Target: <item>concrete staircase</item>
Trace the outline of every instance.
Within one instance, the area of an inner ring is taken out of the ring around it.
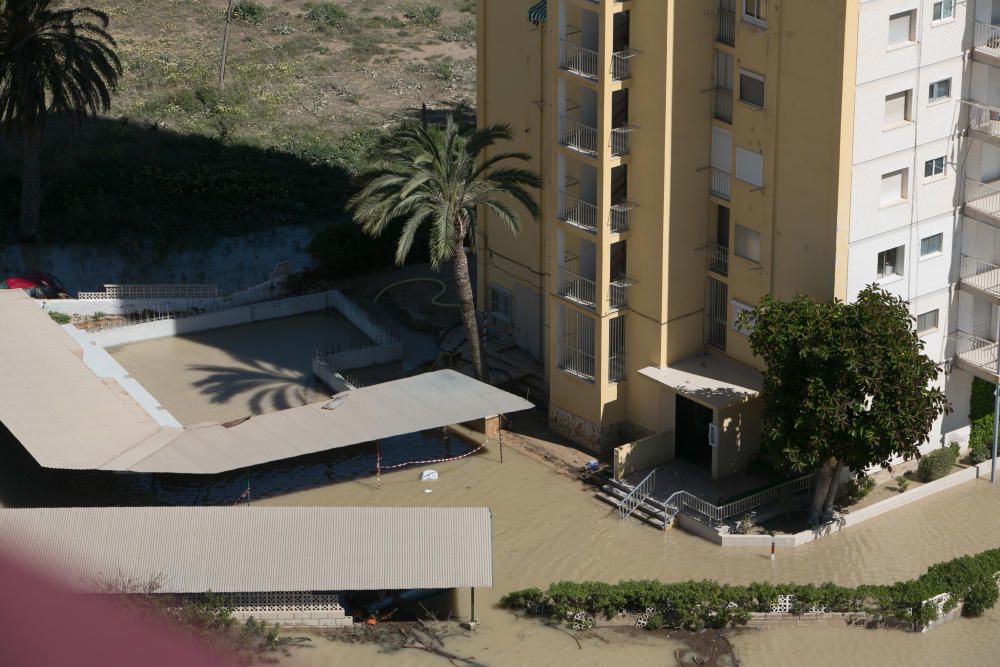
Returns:
[[[668,508],[661,502],[651,497],[646,497],[637,507],[631,516],[650,526],[663,530],[669,525],[676,512]],[[624,498],[633,490],[632,486],[624,482],[608,478],[605,484],[595,492],[595,497],[617,509]]]

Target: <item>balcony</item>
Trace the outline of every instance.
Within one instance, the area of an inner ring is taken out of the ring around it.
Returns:
[[[986,22],[976,21],[974,32],[974,41],[973,46],[976,51],[995,58],[1000,58],[1000,27]]]
[[[967,102],[969,113],[969,129],[989,136],[995,138],[1000,138],[1000,108],[992,107],[972,102]]]
[[[597,156],[597,130],[580,122],[560,115],[560,122],[559,143],[580,152],[593,156]]]
[[[624,156],[630,154],[630,136],[634,128],[627,126],[623,126],[612,129],[611,134],[611,154],[614,156]]]
[[[630,64],[631,58],[638,54],[636,51],[627,48],[616,52],[612,55],[612,79],[615,81],[623,81],[631,78]]]
[[[585,278],[564,267],[558,267],[558,294],[568,300],[586,307],[592,308],[596,307],[596,284],[593,280]]]
[[[558,344],[558,367],[562,370],[588,381],[593,382],[595,378],[595,362],[594,355],[579,348],[576,336],[571,334],[564,337]]]
[[[729,250],[726,246],[718,244],[710,244],[708,249],[709,255],[709,269],[714,272],[722,276],[728,276],[728,264]]]
[[[995,383],[999,380],[997,368],[998,356],[998,343],[963,332],[959,331],[948,335],[948,352],[958,366],[982,379]]]
[[[613,280],[609,284],[609,305],[612,310],[619,310],[627,307],[627,288],[635,281],[625,278]]]
[[[731,173],[715,167],[710,167],[710,191],[712,195],[728,201],[731,195]]]
[[[1000,187],[993,183],[986,183],[970,178],[965,178],[964,201],[967,212],[977,212],[983,215],[1000,220]]]
[[[713,117],[726,123],[732,124],[733,102],[733,91],[720,87],[714,88],[713,112]]]
[[[985,294],[995,299],[1000,299],[1000,266],[962,254],[961,258],[960,271],[961,284]]]
[[[717,12],[718,20],[716,37],[716,41],[731,46],[735,46],[736,18],[735,12],[729,9],[718,8]]]
[[[599,65],[599,55],[597,51],[583,47],[579,42],[579,33],[576,33],[561,41],[560,67],[565,70],[587,79],[594,80],[598,79]]]
[[[631,211],[637,206],[632,202],[625,201],[611,205],[609,219],[610,229],[612,233],[621,233],[627,231],[630,225]]]
[[[568,193],[559,191],[558,218],[567,223],[589,232],[596,232],[598,218],[596,205],[582,200]]]

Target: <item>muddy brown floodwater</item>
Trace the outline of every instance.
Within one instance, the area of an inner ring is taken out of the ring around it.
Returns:
[[[448,650],[487,665],[605,665],[632,662],[643,665],[673,665],[674,643],[642,634],[629,640],[584,639],[582,651],[571,638],[534,620],[522,619],[493,606],[503,593],[530,586],[546,587],[554,581],[595,579],[613,582],[623,579],[650,578],[673,580],[710,578],[729,583],[748,583],[755,580],[810,582],[832,581],[847,585],[893,581],[917,576],[933,563],[1000,545],[1000,490],[983,481],[970,482],[828,538],[794,549],[780,549],[773,562],[765,549],[723,549],[678,529],[663,533],[631,521],[623,523],[571,479],[507,447],[502,465],[495,449],[484,455],[438,466],[439,481],[421,483],[416,468],[385,475],[380,491],[371,478],[265,499],[266,504],[314,506],[489,506],[493,515],[494,589],[477,591],[477,613],[482,625],[474,635],[449,639]],[[922,635],[885,630],[835,629],[794,629],[739,632],[733,640],[744,665],[1000,664],[1000,615],[995,610],[981,620],[962,619]],[[302,665],[367,664],[416,665],[442,664],[441,658],[410,650],[386,655],[373,646],[346,645],[317,638],[312,648],[297,652],[295,659]],[[468,614],[467,591],[460,591],[461,614]]]

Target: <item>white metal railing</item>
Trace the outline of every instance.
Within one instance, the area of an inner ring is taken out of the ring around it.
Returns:
[[[104,284],[105,292],[81,292],[76,296],[80,300],[137,299],[212,299],[218,297],[218,286],[213,284],[166,284],[124,285]]]
[[[986,340],[965,332],[958,331],[949,335],[949,341],[954,350],[954,356],[964,361],[987,371],[992,374],[997,374],[998,350],[998,343]]]
[[[966,206],[992,216],[1000,216],[1000,187],[971,178],[965,178],[964,201]]]
[[[974,33],[974,48],[994,57],[1000,57],[1000,27],[986,22],[976,21]]]
[[[558,290],[559,294],[564,297],[580,304],[592,307],[596,306],[596,285],[595,281],[583,277],[575,273],[564,267],[559,267],[558,272],[559,277]]]
[[[718,9],[718,26],[716,38],[719,42],[732,46],[735,46],[735,27],[736,23],[735,18],[735,13],[727,10]]]
[[[960,278],[969,285],[981,290],[995,294],[1000,294],[1000,266],[962,254],[961,258],[960,271]]]
[[[722,87],[716,87],[714,90],[713,113],[715,118],[727,123],[732,123],[733,103],[733,91]]]
[[[709,167],[710,173],[710,188],[711,194],[725,200],[729,200],[731,195],[731,177],[730,173],[721,169],[714,167]]]
[[[591,232],[596,232],[598,218],[596,205],[585,201],[564,191],[559,191],[558,215],[559,219]]]
[[[627,289],[631,284],[632,281],[624,279],[611,281],[609,284],[609,304],[612,309],[621,309],[627,307]]]
[[[595,155],[597,154],[597,132],[596,128],[591,127],[580,122],[564,116],[560,116],[560,125],[559,140],[561,144],[582,152]]]
[[[609,382],[619,382],[625,379],[625,356],[623,352],[609,355]]]
[[[562,39],[561,44],[560,68],[590,79],[598,79],[598,70],[599,55],[597,51],[583,47],[573,39]]]
[[[623,156],[629,154],[630,150],[630,135],[633,129],[628,126],[612,128],[611,135],[611,153],[615,156]]]
[[[588,381],[595,381],[595,360],[594,355],[578,348],[576,343],[575,336],[571,336],[559,342],[558,349],[559,368]]]
[[[613,80],[618,81],[623,81],[631,77],[630,66],[630,61],[638,52],[627,48],[612,54],[612,67],[611,71]]]
[[[990,106],[968,101],[964,101],[968,108],[969,117],[968,122],[970,129],[984,133],[994,137],[1000,137],[1000,108]]]
[[[756,508],[809,489],[813,483],[816,473],[811,473],[726,504],[717,506],[686,491],[675,492],[665,501],[668,511],[675,513],[686,510],[690,513],[700,515],[713,523],[720,523],[732,517],[742,515]]]
[[[656,470],[654,469],[645,477],[623,498],[619,501],[617,506],[621,520],[627,519],[653,492],[655,488],[655,476]]]
[[[631,212],[637,205],[632,202],[627,201],[614,204],[610,207],[610,213],[609,220],[610,228],[613,233],[620,233],[628,230],[630,224]]]
[[[710,270],[724,276],[728,275],[728,265],[729,251],[728,247],[720,244],[710,244],[709,249],[709,266]]]

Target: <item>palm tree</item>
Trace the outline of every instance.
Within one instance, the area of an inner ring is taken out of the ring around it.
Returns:
[[[541,177],[528,169],[501,165],[510,160],[529,161],[532,157],[523,153],[499,153],[486,157],[483,153],[500,141],[513,138],[510,125],[493,125],[464,135],[450,114],[444,127],[406,125],[397,129],[375,149],[367,169],[359,178],[361,189],[348,201],[348,208],[368,235],[378,238],[395,220],[402,223],[395,255],[396,265],[403,264],[421,227],[426,225],[432,268],[452,260],[463,322],[475,372],[480,380],[488,381],[488,373],[481,349],[466,250],[467,240],[473,249],[478,234],[477,211],[479,207],[489,211],[515,235],[520,231],[520,217],[513,203],[518,202],[535,218],[540,210],[529,189],[541,187]]]
[[[16,130],[24,139],[20,234],[22,240],[33,241],[38,239],[41,198],[41,151],[47,117],[64,113],[80,122],[85,116],[110,109],[111,95],[121,73],[121,63],[115,51],[116,43],[106,30],[109,20],[105,13],[89,8],[53,8],[55,0],[10,0],[0,3],[0,120],[9,138]]]

